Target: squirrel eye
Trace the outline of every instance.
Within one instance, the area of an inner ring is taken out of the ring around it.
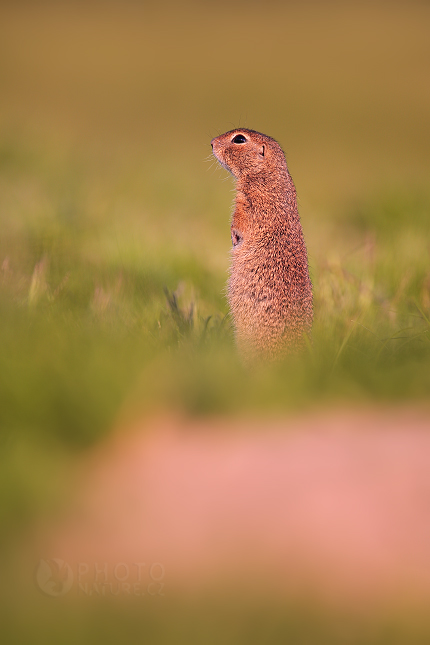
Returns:
[[[232,140],[233,143],[238,144],[242,144],[246,142],[247,140],[245,136],[241,134],[237,134]]]

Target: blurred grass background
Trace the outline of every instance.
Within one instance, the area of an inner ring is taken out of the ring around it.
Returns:
[[[154,2],[91,0],[87,2],[1,2],[0,11],[0,316],[1,536],[6,542],[38,515],[57,496],[62,469],[71,455],[106,436],[125,407],[144,412],[179,409],[191,414],[279,413],[309,406],[428,399],[430,391],[430,119],[430,4],[426,2]],[[314,347],[301,360],[247,373],[236,358],[224,292],[229,258],[229,221],[234,183],[209,160],[211,137],[237,126],[251,127],[277,138],[284,148],[297,189],[315,289]]]

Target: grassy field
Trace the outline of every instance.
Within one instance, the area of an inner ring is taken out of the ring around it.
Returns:
[[[178,409],[191,414],[273,414],[322,405],[428,400],[430,392],[430,121],[430,8],[428,3],[180,3],[5,3],[0,8],[0,321],[1,533],[6,543],[55,501],[62,478],[60,472],[72,455],[105,437],[126,409],[144,414]],[[211,137],[241,124],[264,132],[282,142],[297,189],[315,293],[314,344],[300,360],[256,371],[245,370],[236,356],[224,291],[229,259],[229,218],[234,183],[209,160]],[[350,640],[354,642],[398,642],[391,640]]]

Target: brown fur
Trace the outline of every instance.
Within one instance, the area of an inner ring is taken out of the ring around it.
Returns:
[[[274,139],[250,129],[236,129],[213,139],[211,143],[215,157],[237,179],[235,208],[231,224],[231,232],[233,244],[230,274],[228,285],[228,297],[236,331],[236,340],[240,351],[246,357],[274,358],[301,348],[304,343],[304,334],[310,336],[313,314],[312,284],[309,277],[307,253],[297,207],[296,190],[288,170],[284,154],[280,146]],[[246,143],[236,143],[232,141],[238,134],[246,138]]]

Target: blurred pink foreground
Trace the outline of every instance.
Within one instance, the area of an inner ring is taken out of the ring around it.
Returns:
[[[429,410],[381,410],[328,412],[283,420],[263,421],[161,419],[137,423],[132,430],[118,432],[102,449],[98,449],[82,468],[76,505],[50,545],[58,556],[69,562],[162,562],[165,572],[165,588],[181,592],[222,585],[230,590],[241,586],[289,594],[308,593],[326,598],[414,599],[430,597],[430,419]]]

